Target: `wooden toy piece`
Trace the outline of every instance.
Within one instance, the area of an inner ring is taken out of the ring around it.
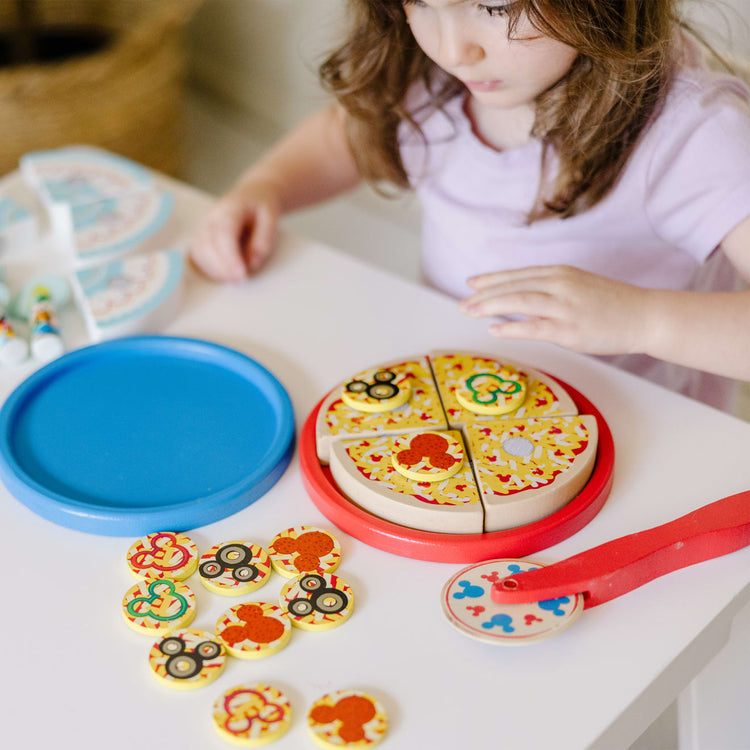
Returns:
[[[230,541],[215,545],[200,558],[198,567],[201,583],[207,588],[215,593],[231,596],[246,594],[256,590],[267,583],[271,572],[270,558],[266,550],[259,546],[247,541]]]
[[[455,469],[460,457],[461,463],[453,475],[436,481],[428,481],[424,478],[409,478],[395,469],[394,461],[404,450],[416,450],[410,447],[416,439],[418,444],[420,434],[390,435],[354,440],[344,440],[333,444],[330,456],[331,473],[340,490],[359,506],[379,517],[414,529],[450,533],[482,533],[484,523],[483,510],[471,466],[464,460],[463,441],[460,433],[455,430],[442,433],[426,433],[433,436],[444,437],[449,446],[448,457],[455,459],[450,468]],[[428,467],[425,473],[429,474],[432,467]],[[422,460],[418,465],[427,466]],[[439,468],[439,475],[445,472]]]
[[[460,405],[474,414],[494,416],[498,416],[517,411],[525,402],[528,391],[527,379],[513,368],[506,365],[498,371],[477,372],[469,376],[455,391],[455,397]]]
[[[407,402],[411,395],[411,387],[406,373],[401,373],[388,369],[382,369],[374,372],[371,379],[355,379],[346,383],[341,390],[341,398],[346,405],[355,410],[367,413],[382,413],[394,410]]]
[[[280,594],[280,605],[289,616],[293,626],[306,630],[329,630],[342,624],[353,614],[354,598],[351,587],[341,578],[329,573],[304,573],[289,581],[283,587]]]
[[[529,572],[513,571],[511,576],[495,582],[492,591],[493,601],[515,604],[540,597],[555,597],[577,592],[583,596],[586,608],[593,607],[620,596],[656,578],[678,569],[733,552],[750,544],[750,490],[719,500],[663,525],[613,540],[538,571]]]
[[[74,287],[91,339],[97,341],[159,330],[169,322],[179,309],[182,294],[184,274],[184,262],[182,253],[178,250],[168,250],[110,262],[78,271],[74,277]]]
[[[122,610],[126,623],[137,632],[160,635],[179,628],[187,627],[194,619],[196,611],[195,596],[189,587],[184,583],[167,579],[160,580],[142,581],[128,589],[122,601]]]
[[[341,560],[341,548],[335,536],[326,530],[310,526],[297,526],[285,530],[276,535],[269,546],[269,553],[273,569],[278,573],[288,578],[307,572],[334,572],[338,567]]]
[[[361,748],[374,746],[382,740],[387,730],[388,720],[386,712],[380,702],[366,693],[356,690],[342,690],[322,696],[315,702],[308,713],[308,728],[310,735],[317,745],[328,750],[339,748]]]
[[[282,692],[270,685],[256,683],[237,685],[225,691],[215,702],[213,708],[213,719],[214,727],[221,737],[234,744],[244,747],[261,747],[279,739],[288,729],[291,723],[291,707],[289,701]]]
[[[0,364],[7,365],[16,365],[25,360],[28,356],[28,345],[25,339],[19,337],[9,322],[4,312],[10,301],[10,294],[6,285],[0,282]]]
[[[203,687],[214,681],[223,672],[226,662],[226,656],[223,645],[209,632],[197,629],[183,629],[171,633],[161,638],[153,645],[149,654],[149,663],[154,674],[160,681],[172,688],[185,690]]]
[[[443,611],[449,622],[460,632],[477,640],[499,645],[524,645],[546,639],[561,632],[573,624],[583,610],[585,604],[581,595],[573,594],[536,602],[517,604],[498,604],[492,600],[493,584],[510,575],[541,567],[537,562],[517,560],[493,560],[472,565],[458,572],[445,584],[441,596]]]
[[[454,433],[423,432],[394,439],[394,449],[391,455],[391,462],[398,473],[410,480],[432,483],[441,482],[457,474],[465,463],[465,455],[462,440]]]
[[[589,415],[497,421],[492,424],[470,424],[465,428],[471,449],[485,513],[485,531],[496,531],[518,527],[540,520],[559,510],[579,493],[591,475],[596,460],[598,435],[596,419]]]
[[[250,659],[266,657],[275,654],[287,645],[291,637],[291,622],[286,612],[277,605],[265,602],[237,604],[221,614],[216,624],[216,634],[230,654],[238,658]]]
[[[505,358],[496,359],[484,354],[469,352],[434,351],[430,353],[429,357],[450,427],[459,428],[466,424],[480,423],[500,418],[515,419],[540,416],[575,415],[578,411],[573,400],[561,385],[548,376],[534,369]],[[500,391],[493,390],[493,382],[489,375],[521,384],[522,389],[512,393],[506,393],[507,401],[502,394],[503,389],[515,391],[515,387],[495,381]],[[492,401],[493,393],[497,399],[497,404],[474,403],[475,394],[469,386],[476,386],[476,399]],[[492,414],[492,408],[495,404],[502,413]],[[523,394],[524,398],[518,406],[514,401]],[[502,407],[509,407],[510,411],[502,412]],[[482,409],[488,405],[491,410]],[[524,383],[526,387],[525,395],[523,389]]]
[[[415,357],[382,365],[359,372],[334,388],[325,400],[318,414],[316,426],[316,440],[319,459],[324,463],[328,463],[331,444],[338,439],[354,437],[369,437],[383,434],[430,430],[442,430],[448,427],[427,359],[423,357]],[[343,396],[346,385],[357,382],[368,384],[376,383],[376,374],[383,372],[395,373],[397,382],[404,393],[408,385],[409,399],[399,407],[380,413],[363,412],[348,405]]]
[[[198,549],[194,542],[186,535],[172,532],[156,532],[143,537],[132,544],[127,553],[126,560],[129,569],[134,576],[140,580],[150,580],[166,578],[178,581],[185,580],[196,571],[198,563]]]
[[[28,251],[38,238],[38,222],[28,208],[13,198],[5,196],[0,198],[0,252],[4,257],[11,253]]]

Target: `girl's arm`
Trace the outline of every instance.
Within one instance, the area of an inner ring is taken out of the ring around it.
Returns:
[[[217,281],[238,281],[260,268],[275,246],[278,221],[282,213],[321,202],[356,186],[360,178],[345,135],[344,112],[335,104],[309,117],[279,142],[258,162],[240,177],[232,188],[219,200],[202,221],[191,242],[190,255],[194,263],[203,273]]]
[[[750,348],[745,344],[750,338],[750,291],[706,293],[645,289],[565,266],[543,266],[483,275],[469,280],[469,285],[477,292],[461,303],[462,310],[471,316],[522,315],[525,319],[491,324],[490,333],[501,337],[548,341],[576,351],[594,354],[644,353],[663,360],[743,380],[750,380]],[[743,278],[750,283],[750,221],[749,217],[725,238],[722,247]]]

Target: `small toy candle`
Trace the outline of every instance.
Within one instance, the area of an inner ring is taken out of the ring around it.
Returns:
[[[30,327],[30,348],[33,356],[39,361],[46,362],[62,354],[64,350],[64,345],[57,319],[58,312],[69,300],[69,286],[64,278],[55,274],[49,274],[30,279],[12,301],[9,310],[10,314],[28,322]]]
[[[31,314],[30,323],[31,327],[30,338],[31,351],[34,357],[41,361],[47,362],[61,355],[65,349],[60,332],[55,308],[50,290],[45,286],[35,286],[32,292]]]

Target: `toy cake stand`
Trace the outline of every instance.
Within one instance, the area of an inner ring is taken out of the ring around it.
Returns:
[[[597,423],[599,435],[596,463],[590,478],[581,492],[561,509],[543,519],[517,528],[480,534],[456,534],[422,531],[387,521],[367,512],[342,493],[333,479],[329,468],[319,462],[316,449],[315,426],[318,412],[325,398],[319,403],[306,420],[300,438],[300,458],[303,480],[313,502],[326,517],[344,531],[370,545],[395,554],[416,559],[439,562],[476,562],[499,557],[519,558],[559,543],[587,525],[604,505],[612,486],[614,463],[614,445],[611,432],[605,419],[586,397],[559,379],[554,378],[569,393],[581,413],[593,415]]]

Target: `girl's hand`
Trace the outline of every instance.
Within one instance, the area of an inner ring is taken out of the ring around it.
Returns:
[[[279,217],[281,212],[278,192],[270,181],[245,178],[219,200],[202,220],[191,242],[190,255],[193,264],[204,274],[215,281],[224,282],[240,281],[258,270],[270,255],[276,242]]]
[[[578,352],[594,354],[617,354],[643,352],[647,348],[645,338],[650,332],[647,308],[650,291],[567,266],[538,266],[504,272],[493,273],[471,278],[466,283],[477,292],[461,302],[461,311],[473,317],[520,315],[524,319],[493,323],[489,329],[490,334],[505,338],[518,338],[555,343]]]

